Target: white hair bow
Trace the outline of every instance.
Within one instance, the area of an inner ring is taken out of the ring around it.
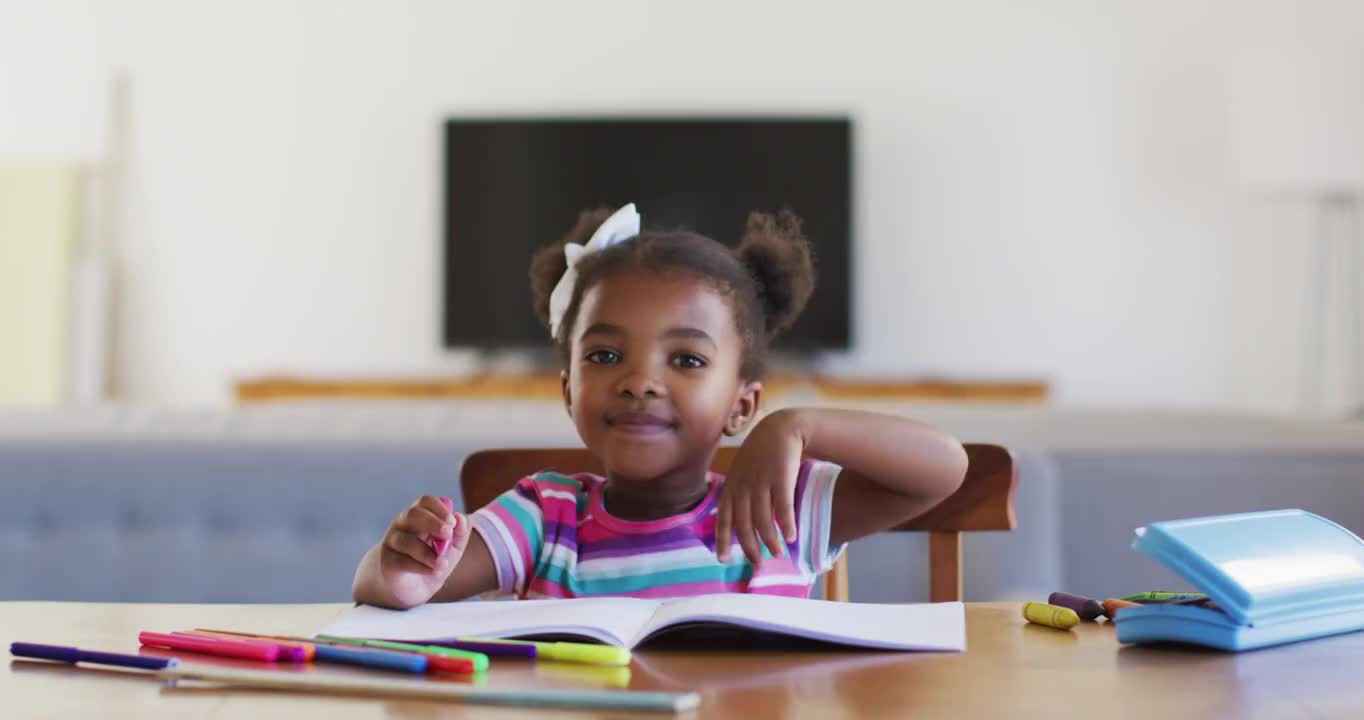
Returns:
[[[552,338],[558,339],[564,316],[572,299],[578,276],[575,268],[582,258],[637,236],[641,226],[640,216],[632,202],[620,208],[604,221],[585,245],[570,243],[565,245],[564,250],[568,268],[551,293],[549,303],[549,315]]]

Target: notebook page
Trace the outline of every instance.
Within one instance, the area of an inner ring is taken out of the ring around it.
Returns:
[[[634,598],[590,598],[565,600],[466,601],[449,603],[430,603],[405,611],[362,606],[349,610],[317,633],[337,636],[406,641],[446,640],[466,636],[501,638],[535,634],[566,634],[579,635],[610,644],[627,647],[658,606],[660,601]]]
[[[633,642],[637,645],[651,634],[666,627],[691,622],[717,622],[814,639],[872,648],[915,650],[961,651],[965,649],[964,605],[960,602],[923,604],[880,604],[840,602],[748,594],[713,594],[668,601],[662,605]]]

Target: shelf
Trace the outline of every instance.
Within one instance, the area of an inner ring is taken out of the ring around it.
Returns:
[[[289,375],[269,376],[239,381],[235,387],[237,401],[242,403],[307,399],[401,399],[490,398],[557,399],[562,396],[559,374],[537,373],[520,375],[487,374],[460,378],[315,378]],[[974,380],[856,378],[807,375],[777,375],[765,382],[769,396],[779,396],[807,386],[819,398],[855,400],[892,400],[938,402],[1041,403],[1047,400],[1050,391],[1046,382],[1031,380]]]

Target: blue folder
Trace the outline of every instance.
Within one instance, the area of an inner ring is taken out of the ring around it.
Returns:
[[[1182,576],[1194,587],[1207,594],[1212,606],[1167,604],[1122,608],[1116,619],[1118,640],[1124,643],[1183,642],[1232,651],[1251,649],[1364,629],[1364,541],[1345,528],[1315,514],[1293,509],[1158,522],[1137,530],[1133,547]]]

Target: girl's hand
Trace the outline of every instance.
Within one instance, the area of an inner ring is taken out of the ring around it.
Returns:
[[[381,580],[401,605],[408,607],[425,603],[441,588],[458,563],[468,543],[471,525],[467,517],[453,512],[436,497],[424,496],[399,514],[385,533],[379,557],[379,573]],[[449,544],[439,556],[432,547],[441,545],[445,540]]]
[[[721,562],[728,561],[732,534],[736,534],[745,555],[755,567],[763,561],[762,546],[766,545],[772,556],[785,555],[785,542],[794,542],[796,538],[794,495],[802,454],[805,448],[805,438],[796,411],[780,410],[766,417],[752,430],[737,452],[726,478],[718,505],[716,528],[716,555]]]

